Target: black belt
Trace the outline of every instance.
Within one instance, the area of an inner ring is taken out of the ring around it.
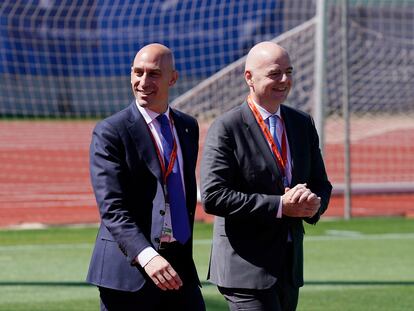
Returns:
[[[182,245],[179,242],[175,241],[171,242],[161,242],[159,245],[159,250],[163,250],[176,249],[180,247]]]

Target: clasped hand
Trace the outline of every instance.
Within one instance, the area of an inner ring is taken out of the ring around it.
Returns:
[[[317,212],[320,206],[321,198],[319,197],[309,189],[307,187],[306,183],[302,184],[298,184],[292,188],[285,188],[285,193],[282,197],[282,202],[283,206],[282,209],[283,215],[291,217],[310,217],[314,216]]]

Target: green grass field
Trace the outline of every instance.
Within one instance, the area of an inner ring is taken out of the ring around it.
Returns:
[[[305,287],[301,289],[298,310],[307,311],[315,310],[356,311],[367,311],[414,310],[414,220],[398,218],[363,218],[349,221],[336,220],[322,221],[316,226],[306,226],[305,247]],[[92,248],[97,228],[51,228],[39,230],[0,230],[0,310],[21,311],[98,310],[98,294],[95,288],[84,283]],[[211,225],[199,223],[196,225],[194,254],[200,276],[203,281],[203,293],[209,311],[227,310],[226,304],[215,288],[205,280],[210,249]]]

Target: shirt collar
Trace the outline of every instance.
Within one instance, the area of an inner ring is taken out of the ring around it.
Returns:
[[[272,114],[258,104],[252,99],[252,100],[254,104],[258,110],[263,119],[264,120],[268,119],[270,116],[275,115],[281,118],[280,106],[279,105],[278,110],[277,109],[276,113]]]
[[[153,111],[147,108],[145,108],[139,105],[137,100],[135,102],[138,109],[142,115],[147,124],[149,124],[153,122],[159,115],[159,113]],[[170,119],[169,113],[170,111],[170,109],[168,105],[167,110],[164,114],[166,114],[167,118]]]

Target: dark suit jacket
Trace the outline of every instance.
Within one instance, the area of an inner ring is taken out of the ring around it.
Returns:
[[[134,101],[129,107],[98,123],[94,129],[90,150],[90,169],[91,179],[100,213],[101,222],[87,277],[88,282],[103,287],[126,291],[138,291],[149,278],[139,264],[134,264],[135,257],[145,248],[150,246],[157,250],[159,246],[165,208],[165,201],[162,184],[162,174],[155,147],[146,123]],[[197,159],[199,131],[197,121],[193,118],[178,111],[170,108],[181,147],[184,165],[183,169],[189,221],[192,229],[196,202],[196,191],[195,168]],[[189,261],[188,269],[194,280],[199,282],[192,256],[192,237],[185,245],[183,257]]]
[[[281,269],[285,269],[279,263],[287,248],[287,233],[291,231],[294,253],[292,279],[295,285],[303,286],[303,242],[304,230],[301,218],[276,217],[281,196],[284,192],[284,186],[273,154],[247,103],[243,103],[217,119],[210,127],[205,143],[201,167],[201,189],[204,208],[207,213],[215,215],[212,251],[210,260],[209,279],[221,287],[260,289],[268,288],[275,283]],[[313,224],[317,222],[321,214],[326,210],[330,196],[332,187],[327,178],[319,147],[318,136],[312,119],[309,115],[289,107],[281,105],[281,115],[285,122],[288,141],[291,153],[292,173],[291,186],[301,183],[307,183],[308,187],[321,198],[321,206],[316,216],[303,220]]]

